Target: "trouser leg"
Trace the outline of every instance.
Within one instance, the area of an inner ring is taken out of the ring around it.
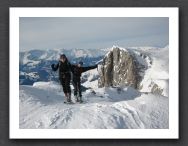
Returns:
[[[77,92],[78,92],[77,88],[77,84],[75,79],[73,79],[73,83],[74,91],[74,96],[77,96]]]
[[[79,81],[77,85],[78,87],[79,96],[81,99],[82,95],[81,88],[81,83]]]
[[[61,78],[60,81],[63,88],[63,91],[65,95],[67,101],[71,101],[71,95],[70,82],[70,78],[68,77],[66,78]]]
[[[71,99],[71,94],[70,81],[70,77],[68,75],[65,79],[65,85],[66,91],[68,95],[68,100],[70,103]]]
[[[62,86],[64,94],[65,94],[66,100],[68,100],[68,94],[66,88],[65,81],[61,78],[60,77],[60,82]]]
[[[79,100],[82,101],[82,97],[81,86],[80,77],[77,81],[77,87],[79,94]]]

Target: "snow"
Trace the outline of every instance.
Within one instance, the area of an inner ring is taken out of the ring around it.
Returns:
[[[25,78],[29,78],[31,80],[36,81],[40,78],[37,72],[32,72],[28,73],[20,71],[19,74],[23,76],[25,76]]]
[[[40,56],[40,59],[44,59],[47,58],[48,55],[46,51],[45,53]]]
[[[64,104],[64,96],[61,87],[58,83],[54,82],[37,82],[32,86],[28,86],[24,85],[20,86],[20,128],[23,129],[50,128],[67,129],[114,129],[131,128],[135,129],[142,128],[168,128],[168,97],[150,94],[145,94],[138,91],[130,87],[118,88],[101,88],[89,89],[83,93],[83,97],[84,103],[82,104],[77,103],[73,104]],[[96,93],[94,95],[93,91]],[[74,102],[74,98],[72,98]]]
[[[151,58],[153,59],[148,62],[152,61],[149,68],[145,71],[144,77],[141,83],[143,86],[144,87],[140,90],[143,92],[151,92],[152,84],[154,83],[158,85],[161,89],[163,89],[162,95],[167,96],[168,96],[169,77],[169,67],[168,69],[169,63],[169,54],[168,56],[169,49],[167,45],[165,48],[154,48],[156,49],[149,48],[151,49],[146,48],[146,51],[143,47],[141,50],[141,52],[145,54]]]
[[[22,61],[24,63],[22,64],[26,64],[31,61],[29,59],[28,61],[28,56],[31,54],[28,53],[26,51]]]

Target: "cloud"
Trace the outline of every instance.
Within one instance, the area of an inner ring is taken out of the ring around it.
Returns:
[[[85,48],[108,47],[116,42],[120,44],[132,46],[147,46],[145,45],[159,46],[168,45],[169,23],[168,18],[148,18],[144,17],[136,18],[130,17],[132,18],[109,17],[111,18],[103,17],[96,17],[98,18],[90,17],[89,18],[83,17],[62,17],[58,18],[46,17],[20,17],[20,49],[37,49],[62,48]]]

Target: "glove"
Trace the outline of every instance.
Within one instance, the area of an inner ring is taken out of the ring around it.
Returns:
[[[55,66],[54,68],[55,64],[52,64],[51,67],[54,72],[55,68]]]

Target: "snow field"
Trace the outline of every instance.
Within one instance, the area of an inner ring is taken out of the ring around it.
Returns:
[[[122,129],[131,128],[135,129],[140,128],[168,128],[168,98],[163,96],[148,94],[143,94],[137,91],[130,87],[126,87],[120,90],[120,91],[115,88],[100,88],[93,93],[93,89],[86,90],[83,94],[83,100],[86,101],[82,104],[78,103],[72,104],[63,104],[64,96],[58,84],[54,82],[40,82],[33,85],[35,86],[20,86],[20,128],[34,129],[37,128],[47,128],[70,129]]]

